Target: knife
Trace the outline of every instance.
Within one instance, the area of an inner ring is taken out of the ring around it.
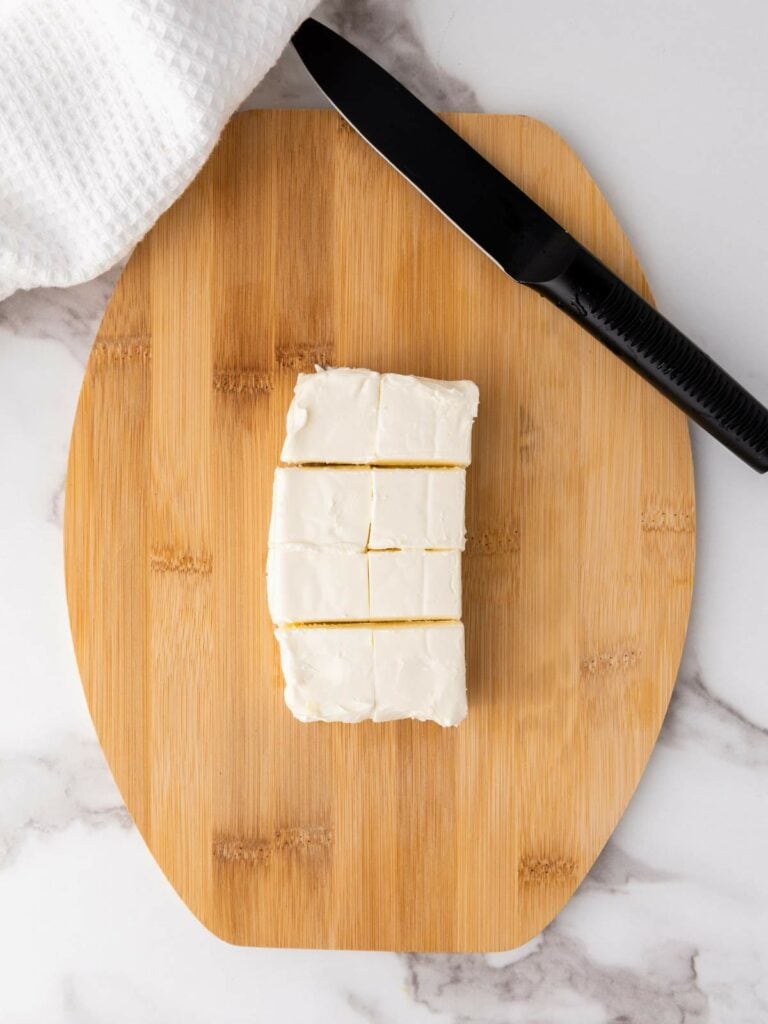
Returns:
[[[768,410],[679,330],[571,236],[544,211],[387,72],[357,48],[314,19],[304,21],[291,40],[305,66],[336,109],[365,140],[513,279],[536,290],[559,307],[684,411],[691,418],[759,473],[768,471]]]

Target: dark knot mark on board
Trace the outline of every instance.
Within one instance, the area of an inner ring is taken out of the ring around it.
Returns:
[[[312,369],[315,365],[328,366],[333,362],[333,345],[329,343],[309,342],[303,343],[288,343],[278,344],[275,351],[275,356],[278,367],[289,370]]]
[[[468,530],[466,542],[466,554],[471,557],[478,557],[517,553],[520,549],[520,530],[512,526],[502,526],[482,529],[472,529]]]
[[[197,555],[190,552],[179,552],[168,549],[151,552],[149,561],[151,570],[158,573],[174,573],[189,576],[206,576],[212,573],[212,560],[210,555],[206,554]]]
[[[257,370],[232,370],[218,369],[213,371],[213,390],[224,395],[239,396],[255,396],[268,394],[273,390],[274,382],[271,373]]]
[[[270,839],[247,839],[235,837],[225,837],[215,840],[213,844],[213,856],[215,860],[228,863],[267,863],[277,854],[291,851],[316,849],[330,847],[333,840],[332,830],[325,827],[295,827],[275,830]]]
[[[358,135],[356,131],[344,118],[337,118],[336,121],[337,129],[343,134],[348,134],[354,136]]]
[[[595,678],[603,675],[627,672],[634,668],[642,657],[642,650],[633,648],[602,652],[584,657],[580,663],[581,676]]]
[[[151,349],[148,339],[139,336],[97,340],[94,344],[91,353],[91,362],[95,367],[118,366],[133,362],[146,363],[151,357]]]
[[[522,856],[519,863],[518,873],[521,883],[534,884],[550,882],[574,882],[578,874],[576,862],[573,858],[558,858]]]
[[[643,532],[654,533],[666,533],[689,534],[694,532],[695,526],[695,517],[691,511],[663,509],[648,509],[641,514],[641,528]]]
[[[536,426],[535,419],[522,407],[520,413],[519,448],[522,462],[529,462],[536,456],[538,447],[541,440],[540,432]]]

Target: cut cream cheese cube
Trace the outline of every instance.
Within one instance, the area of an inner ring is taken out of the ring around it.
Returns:
[[[366,546],[370,529],[372,494],[372,472],[366,469],[298,468],[277,468],[274,479],[272,511],[269,536],[270,547],[287,544],[344,548],[363,552]]]
[[[459,619],[461,615],[461,557],[458,551],[431,551],[408,550],[404,551],[369,551],[370,619],[377,620]]]
[[[287,418],[286,435],[281,457],[285,463],[367,464],[375,461],[380,382],[380,374],[370,370],[341,368],[324,370],[318,367],[314,374],[299,374]]]
[[[272,619],[276,624],[326,622],[366,621],[369,617],[369,599],[367,555],[362,552],[349,552],[331,548],[327,549],[283,546],[270,548],[267,557],[267,587],[268,605]]]
[[[459,623],[431,623],[422,625],[404,626],[290,627],[276,629],[286,686],[284,699],[294,716],[302,722],[358,722],[369,719],[380,722],[409,718],[435,722],[442,726],[457,726],[467,715],[463,626]]]
[[[376,444],[376,462],[422,465],[437,464],[468,465],[471,460],[471,440],[472,426],[478,410],[479,396],[477,385],[470,381],[441,381],[396,374],[383,374],[381,383]]]
[[[427,469],[407,468],[403,469],[373,469],[372,474],[372,506],[370,535],[367,546],[372,549],[404,549],[411,548],[463,550],[465,545],[465,469]]]
[[[379,722],[405,718],[434,721],[443,726],[455,726],[467,716],[465,668],[464,631],[461,622],[418,626],[374,627],[373,637],[374,699],[373,720]]]
[[[302,722],[331,721],[353,723],[372,718],[374,706],[372,631],[370,627],[297,627],[276,629],[276,636],[280,646],[282,667],[285,680],[285,701],[294,716]]]

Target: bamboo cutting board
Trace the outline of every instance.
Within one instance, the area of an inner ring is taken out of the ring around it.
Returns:
[[[261,112],[236,116],[199,178],[138,247],[115,290],[90,358],[72,438],[66,496],[65,548],[68,599],[76,651],[92,716],[121,792],[152,853],[187,905],[216,935],[240,944],[409,950],[497,950],[519,945],[542,929],[572,894],[615,826],[649,757],[669,699],[682,649],[691,595],[694,552],[694,500],[691,458],[685,418],[552,306],[507,278],[330,112]],[[284,707],[278,654],[267,613],[264,576],[271,487],[296,373],[318,363],[476,380],[481,397],[468,490],[464,594],[470,712],[455,731],[421,723],[302,725]],[[632,285],[649,295],[640,268],[604,199],[572,151],[546,126],[523,117],[451,114],[448,121]]]

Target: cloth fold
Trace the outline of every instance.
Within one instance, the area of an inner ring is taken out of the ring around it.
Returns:
[[[78,283],[98,275],[127,253],[186,187],[208,157],[227,119],[275,62],[297,25],[313,8],[317,0],[0,0],[0,300],[20,288]]]

